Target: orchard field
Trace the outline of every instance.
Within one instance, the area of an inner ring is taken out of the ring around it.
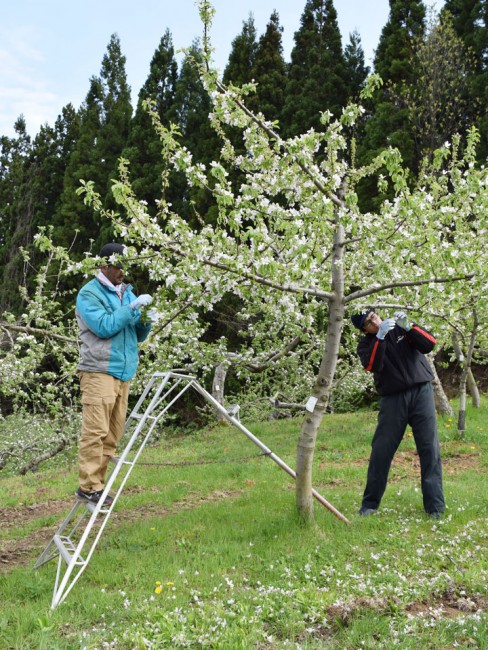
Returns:
[[[229,426],[209,426],[190,435],[170,429],[156,445],[148,447],[126,486],[88,568],[60,607],[50,610],[56,560],[34,571],[32,565],[73,503],[76,478],[75,458],[51,461],[51,466],[26,476],[0,479],[1,577],[0,648],[21,650],[184,648],[247,649],[332,649],[421,648],[441,650],[458,647],[485,650],[488,645],[488,569],[486,549],[488,538],[488,488],[486,478],[488,455],[488,404],[483,396],[481,409],[468,409],[469,430],[464,441],[458,441],[452,417],[439,417],[447,510],[441,521],[429,520],[422,511],[418,459],[408,431],[395,458],[386,494],[379,515],[365,519],[357,516],[376,413],[372,411],[325,416],[319,433],[314,468],[314,487],[351,521],[348,526],[317,504],[314,524],[302,526],[294,512],[294,487],[290,478],[256,449],[241,433]],[[245,423],[250,429],[289,464],[293,465],[299,420]]]

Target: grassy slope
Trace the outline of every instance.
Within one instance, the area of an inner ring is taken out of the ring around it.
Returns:
[[[0,649],[147,648],[210,647],[217,648],[417,648],[488,647],[487,583],[488,491],[486,476],[488,453],[488,402],[485,396],[481,410],[469,411],[466,441],[454,441],[453,422],[439,418],[448,511],[442,522],[433,522],[423,515],[416,459],[411,434],[406,436],[392,468],[389,485],[379,515],[365,519],[357,517],[376,414],[368,412],[328,416],[323,423],[315,456],[314,487],[352,522],[348,527],[317,503],[315,526],[300,528],[295,516],[293,482],[233,427],[219,427],[188,436],[174,437],[144,452],[143,462],[173,463],[177,466],[137,465],[87,570],[61,606],[50,612],[56,562],[52,562],[33,572],[32,565],[44,544],[44,537],[53,533],[69,509],[76,484],[76,467],[52,469],[20,478],[0,479],[2,517],[11,524],[1,526],[0,543],[7,549],[24,546],[23,562],[0,573]],[[246,425],[290,465],[294,466],[299,419]],[[45,504],[53,505],[53,514],[46,514]]]

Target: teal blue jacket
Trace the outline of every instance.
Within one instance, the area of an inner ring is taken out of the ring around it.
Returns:
[[[140,323],[140,310],[134,310],[129,306],[136,298],[129,285],[122,284],[121,299],[113,288],[104,285],[95,278],[82,287],[78,294],[76,302],[76,316],[79,328],[79,336],[81,341],[79,371],[106,373],[122,381],[129,381],[135,375],[138,364],[138,343],[145,340],[151,328],[150,324]]]

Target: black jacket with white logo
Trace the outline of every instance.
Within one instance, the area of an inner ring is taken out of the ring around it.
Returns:
[[[380,340],[373,334],[368,334],[359,341],[357,351],[362,364],[366,371],[373,372],[376,389],[380,395],[387,395],[401,392],[419,384],[432,381],[434,377],[427,360],[424,355],[431,352],[437,340],[426,330],[419,326],[414,324],[408,332],[397,325],[387,333],[384,340]]]

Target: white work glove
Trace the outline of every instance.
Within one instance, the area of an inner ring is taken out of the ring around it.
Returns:
[[[390,318],[383,320],[379,328],[377,335],[376,335],[378,339],[383,340],[388,332],[394,328],[396,323],[396,322],[395,318]]]
[[[146,306],[152,303],[152,297],[148,294],[142,294],[142,295],[135,299],[135,300],[131,302],[129,306],[134,310],[140,309],[141,307]]]
[[[147,316],[150,322],[154,324],[154,323],[158,322],[159,318],[159,315],[155,308],[153,308],[149,310],[148,309]]]
[[[394,318],[396,318],[396,324],[406,331],[409,331],[411,328],[406,313],[402,311],[398,311],[394,313]]]

